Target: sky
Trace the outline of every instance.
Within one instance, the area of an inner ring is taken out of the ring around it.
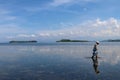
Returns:
[[[45,42],[54,41],[62,39],[70,39],[89,40],[96,40],[115,39],[120,39],[120,1],[118,0],[0,0],[0,42],[5,42],[13,40],[36,40],[41,42]]]

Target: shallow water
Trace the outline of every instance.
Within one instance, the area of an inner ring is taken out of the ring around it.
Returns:
[[[0,44],[0,80],[120,80],[120,75],[119,77],[120,71],[120,43],[113,43],[101,42],[100,46],[99,47],[99,56],[100,58],[92,60],[90,57],[92,56],[92,50],[94,43],[89,43],[85,42],[87,43],[59,43],[35,44]],[[98,73],[96,72],[99,71]]]

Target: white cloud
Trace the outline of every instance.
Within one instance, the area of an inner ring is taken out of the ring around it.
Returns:
[[[9,15],[12,13],[12,12],[6,9],[1,9],[0,7],[0,22],[7,21],[16,20],[16,16]]]
[[[94,31],[97,34],[96,36],[120,36],[120,21],[114,18],[111,18],[107,20],[101,21],[100,19],[98,19],[95,22],[91,22],[91,26],[94,29],[95,28],[95,30],[97,30],[97,31]],[[97,29],[96,28],[97,28]],[[98,32],[97,32],[98,31]]]
[[[55,6],[56,7],[61,5],[70,3],[74,1],[75,0],[52,0],[54,1],[50,3],[51,6]]]
[[[52,0],[54,1],[49,4],[51,6],[57,7],[62,5],[71,4],[82,4],[83,3],[94,2],[98,0]]]
[[[76,4],[82,5],[87,3],[90,2],[94,2],[98,0],[52,0],[51,2],[45,3],[41,6],[39,6],[37,5],[32,7],[30,6],[23,8],[27,11],[32,12],[37,12],[45,10],[50,10],[57,7],[61,6],[65,6],[69,7]],[[64,9],[63,10],[64,12],[75,13],[76,14],[77,13],[78,15],[78,12],[72,10]],[[83,8],[84,11],[88,10],[86,9],[88,8]]]
[[[19,37],[31,38],[33,37],[33,38],[37,36],[34,34],[20,34],[16,36]]]
[[[0,34],[7,34],[16,33],[27,32],[23,29],[21,28],[16,24],[11,24],[13,23],[9,24],[1,24],[0,27]]]
[[[44,32],[46,33],[41,33],[37,36],[43,37],[47,37],[51,36],[51,33],[50,33]]]
[[[52,8],[60,6],[66,4],[71,3],[75,0],[54,0],[50,2],[45,4],[43,6],[39,7],[39,6],[34,7],[36,6],[32,7],[26,7],[24,8],[26,11],[35,12],[39,11],[52,9]]]
[[[3,15],[11,13],[10,12],[10,11],[3,9],[0,8],[0,15]]]
[[[89,21],[82,23],[78,25],[75,25],[71,27],[66,29],[66,28],[60,30],[48,31],[40,32],[39,34],[43,37],[49,37],[47,36],[56,37],[61,37],[59,36],[63,37],[62,36],[66,37],[64,36],[75,37],[86,37],[84,36],[98,38],[107,37],[105,38],[110,37],[120,37],[120,21],[114,18],[111,18],[107,20],[103,20],[103,21],[99,19],[93,20],[94,21]]]
[[[50,39],[65,38],[83,38],[92,39],[90,38],[96,39],[100,39],[107,38],[105,39],[114,38],[112,37],[116,38],[120,38],[120,21],[114,18],[110,18],[106,20],[101,20],[98,18],[99,19],[84,22],[84,23],[73,25],[73,24],[70,26],[69,24],[67,25],[71,27],[64,27],[64,28],[57,30],[52,30],[36,31],[35,33],[29,34],[31,33],[27,30],[22,29],[18,27],[10,27],[10,26],[5,28],[1,27],[3,28],[0,30],[4,31],[1,33],[16,33],[16,35],[10,36],[8,36],[9,40],[11,38],[18,38],[23,39],[21,38],[26,39],[24,38],[31,39],[41,39],[39,38],[44,39]]]

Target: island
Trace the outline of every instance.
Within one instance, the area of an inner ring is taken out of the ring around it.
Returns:
[[[32,40],[28,41],[9,41],[9,43],[37,43],[37,41],[35,40]]]
[[[108,40],[104,40],[101,42],[120,42],[120,39],[110,39]]]
[[[62,39],[58,41],[55,42],[90,42],[87,40],[74,40],[66,39]]]
[[[82,40],[76,40],[66,39],[62,39],[55,42],[94,42],[94,41]],[[107,40],[103,40],[99,42],[120,42],[120,39],[109,39]]]

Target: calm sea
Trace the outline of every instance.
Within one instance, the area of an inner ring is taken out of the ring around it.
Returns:
[[[92,54],[92,50],[94,43],[92,42],[77,43],[73,42],[75,43],[45,43],[25,44],[14,44],[4,43],[0,43],[0,80],[120,80],[120,42],[111,42],[113,43],[107,42],[101,42],[99,46],[99,54],[98,52],[99,58],[97,59],[91,59]]]

